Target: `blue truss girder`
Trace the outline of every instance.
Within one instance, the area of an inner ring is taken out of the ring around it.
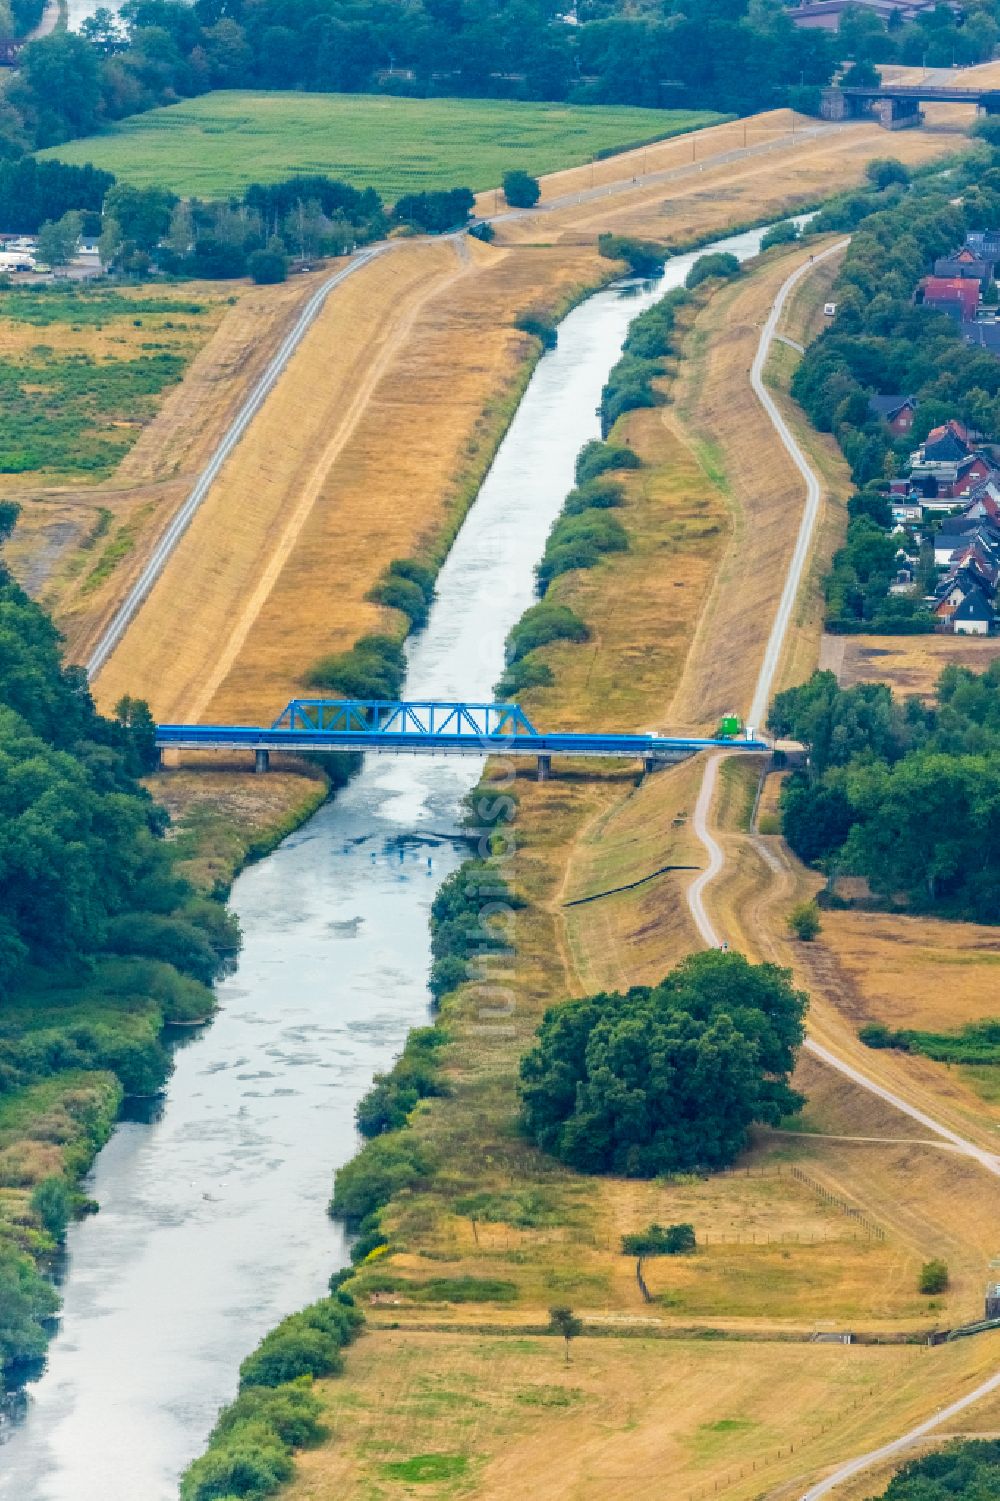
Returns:
[[[459,735],[481,738],[516,735],[533,736],[537,733],[520,706],[513,704],[430,701],[350,700],[316,700],[294,699],[285,707],[271,728],[308,732],[355,733],[373,737],[409,734],[433,737]]]

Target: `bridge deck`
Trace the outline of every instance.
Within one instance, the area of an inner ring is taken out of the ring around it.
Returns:
[[[606,757],[671,761],[716,747],[754,752],[768,751],[769,745],[749,731],[744,738],[690,737],[596,733],[541,733],[535,729],[518,705],[429,702],[293,700],[272,726],[161,725],[156,728],[157,748],[305,752],[331,750],[479,755]]]

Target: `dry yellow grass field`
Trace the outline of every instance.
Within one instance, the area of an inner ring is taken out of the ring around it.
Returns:
[[[932,696],[940,673],[945,666],[955,664],[981,673],[1000,653],[1000,647],[994,639],[951,636],[888,637],[859,635],[850,637],[829,636],[824,639],[820,665],[835,672],[841,685],[848,686],[859,682],[876,681],[887,682],[902,698],[913,693],[925,698]]]
[[[327,1497],[420,1496],[438,1498],[473,1495],[486,1501],[513,1501],[525,1492],[552,1501],[619,1495],[699,1501],[718,1494],[737,1501],[796,1501],[808,1479],[841,1458],[886,1440],[989,1373],[998,1359],[998,1338],[931,1351],[917,1347],[841,1347],[761,1343],[753,1345],[602,1337],[575,1340],[569,1367],[564,1365],[559,1341],[535,1338],[386,1331],[369,1333],[349,1355],[353,1380],[319,1384],[332,1439],[319,1449],[300,1455],[290,1501],[327,1501]],[[378,1402],[358,1403],[357,1390],[378,1394]]]

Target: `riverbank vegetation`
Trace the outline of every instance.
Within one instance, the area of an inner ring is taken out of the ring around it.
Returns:
[[[1000,662],[980,673],[948,666],[939,678],[934,704],[911,698],[901,704],[887,685],[874,683],[842,689],[831,672],[817,672],[806,684],[776,696],[768,721],[776,735],[797,738],[810,747],[809,767],[788,777],[782,792],[782,828],[799,857],[829,872],[863,876],[883,902],[901,901],[914,909],[987,922],[996,921],[1000,863],[994,841],[982,837],[1000,793],[1000,696]]]
[[[957,1501],[978,1501],[995,1493],[1000,1483],[1000,1441],[993,1439],[964,1439],[951,1442],[941,1449],[905,1464],[892,1479],[884,1493],[884,1501]]]
[[[21,1289],[0,1339],[5,1364],[40,1355],[41,1324],[53,1310],[52,1298],[40,1291],[36,1267],[49,1261],[65,1231],[68,1210],[77,1207],[76,1182],[108,1135],[123,1094],[154,1095],[165,1081],[171,1063],[161,1037],[165,1024],[201,1021],[214,1009],[210,983],[234,959],[240,935],[224,908],[197,893],[176,871],[165,815],[138,781],[152,759],[149,717],[140,703],[123,703],[115,720],[97,715],[80,669],[62,667],[59,638],[50,621],[0,566],[0,878],[4,893],[0,938],[0,1279]],[[0,536],[8,535],[17,517],[16,506],[0,505]]]
[[[286,1318],[266,1336],[240,1366],[240,1391],[235,1401],[222,1410],[211,1435],[207,1452],[191,1464],[181,1479],[180,1501],[215,1501],[219,1498],[244,1498],[248,1501],[262,1501],[278,1492],[292,1474],[291,1452],[318,1441],[327,1432],[320,1421],[321,1407],[311,1389],[313,1378],[333,1376],[343,1368],[341,1351],[357,1337],[364,1319],[348,1293],[338,1292]]]

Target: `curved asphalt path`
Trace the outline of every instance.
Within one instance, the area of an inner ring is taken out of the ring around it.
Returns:
[[[171,554],[192,520],[224,464],[276,383],[331,292],[347,278],[390,248],[388,243],[382,242],[358,252],[347,265],[322,283],[312,295],[238,412],[190,493],[174,517],[141,573],[98,640],[86,665],[87,676],[91,679],[98,673],[118,644],[162,572]]]
[[[775,675],[808,556],[818,515],[821,495],[820,483],[763,380],[763,372],[788,295],[817,263],[845,248],[845,239],[798,267],[781,287],[763,329],[751,371],[751,383],[780,440],[806,482],[806,498],[797,540],[753,695],[749,723],[759,726],[765,718]],[[802,1501],[819,1501],[846,1481],[883,1460],[897,1456],[974,1403],[1000,1389],[1000,1372],[892,1442],[841,1464],[800,1496]],[[708,853],[708,864],[688,889],[687,901],[698,932],[707,946],[717,948],[723,943],[703,904],[705,891],[724,865],[724,852],[708,826],[720,763],[727,753],[719,752],[708,758],[693,816],[694,831]],[[982,1149],[879,1084],[808,1036],[803,1047],[825,1064],[943,1138],[994,1176],[1000,1177],[1000,1157]]]

